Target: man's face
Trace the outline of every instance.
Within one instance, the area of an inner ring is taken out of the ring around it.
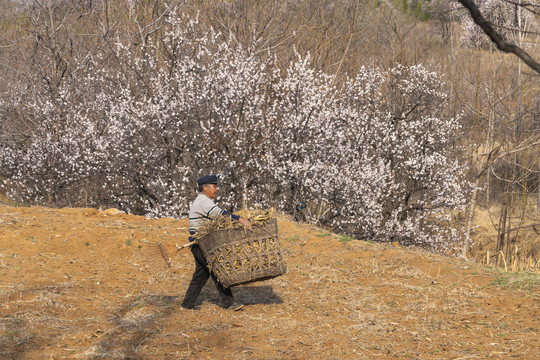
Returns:
[[[214,199],[217,193],[218,189],[217,185],[215,184],[206,184],[204,185],[203,186],[203,192],[211,198]]]

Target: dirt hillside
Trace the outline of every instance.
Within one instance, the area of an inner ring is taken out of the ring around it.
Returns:
[[[202,292],[200,310],[186,310],[178,306],[191,277],[194,266],[191,253],[186,248],[174,257],[172,269],[164,269],[149,247],[141,245],[140,240],[160,240],[173,252],[174,244],[184,244],[187,236],[187,220],[162,219],[154,220],[122,214],[107,214],[94,209],[56,209],[0,206],[0,359],[537,359],[540,351],[540,287],[538,275],[506,273],[459,260],[395,246],[349,240],[317,228],[278,218],[280,239],[288,268],[288,274],[271,280],[233,288],[236,298],[246,305],[243,311],[235,312],[218,307],[218,295],[210,281]]]

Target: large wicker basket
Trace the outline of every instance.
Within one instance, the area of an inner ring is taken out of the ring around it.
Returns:
[[[240,228],[219,230],[212,232],[197,240],[207,260],[210,270],[214,272],[220,282],[226,287],[273,278],[286,273],[286,267],[279,244],[277,222],[274,217],[261,226],[254,226],[250,229]]]

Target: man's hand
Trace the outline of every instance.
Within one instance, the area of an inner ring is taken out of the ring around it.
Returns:
[[[250,221],[247,220],[243,218],[240,218],[239,221],[243,226],[249,229],[251,228],[251,224]]]

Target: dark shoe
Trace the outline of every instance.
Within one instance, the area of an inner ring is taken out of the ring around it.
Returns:
[[[228,309],[235,311],[241,310],[244,306],[245,305],[237,302],[234,302],[233,304],[228,307]]]
[[[192,307],[186,306],[182,304],[181,303],[181,307],[184,309],[193,310],[200,310],[200,306],[194,306]]]

